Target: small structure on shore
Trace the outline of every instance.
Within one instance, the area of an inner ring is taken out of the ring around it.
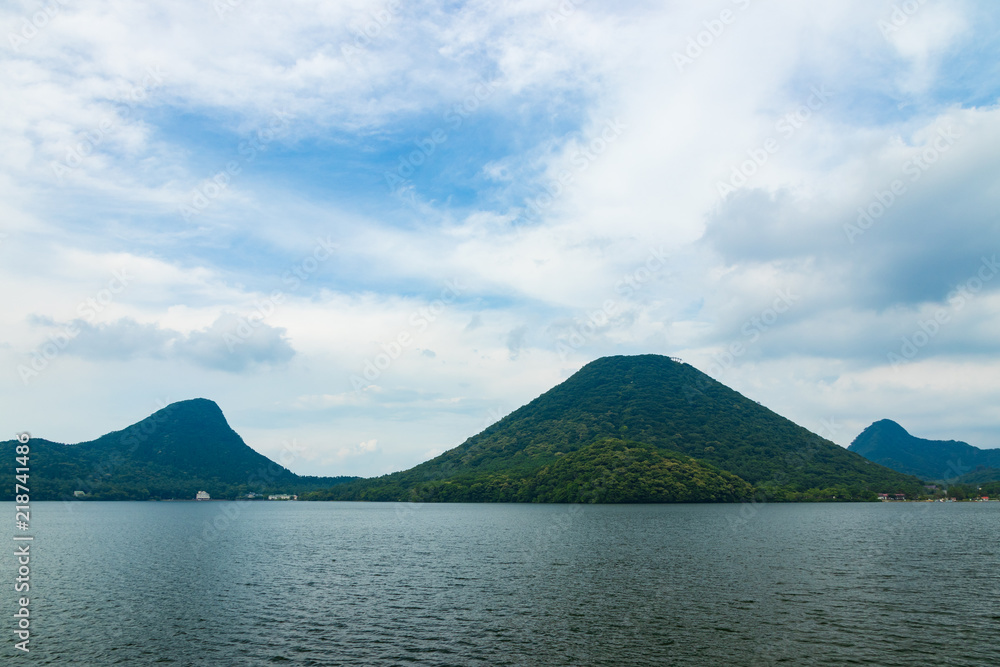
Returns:
[[[209,493],[208,493],[204,491],[198,491],[195,500],[201,501],[202,500],[209,500],[211,499]]]

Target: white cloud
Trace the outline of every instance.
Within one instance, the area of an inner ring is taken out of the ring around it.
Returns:
[[[894,5],[892,11],[879,24],[880,30],[899,55],[910,62],[910,70],[900,78],[900,86],[905,91],[918,93],[923,92],[933,84],[936,73],[935,56],[940,56],[969,27],[960,8],[942,4],[924,3],[906,5],[905,9],[900,5]]]
[[[372,439],[358,443],[351,447],[343,447],[338,450],[334,456],[323,461],[323,465],[328,465],[340,463],[343,459],[351,457],[363,456],[371,453],[375,451],[377,446],[377,439]]]
[[[992,71],[979,62],[978,3],[927,3],[885,37],[879,27],[894,3],[845,2],[816,6],[793,2],[612,6],[539,2],[408,3],[299,1],[279,7],[247,0],[220,17],[209,3],[192,1],[128,6],[103,1],[64,7],[43,31],[0,61],[0,232],[0,279],[11,286],[1,319],[0,364],[12,370],[43,343],[46,331],[92,312],[75,354],[62,354],[27,388],[12,371],[0,384],[4,403],[71,442],[120,427],[160,399],[204,395],[219,401],[237,430],[263,452],[292,437],[304,443],[299,472],[373,474],[400,469],[453,446],[483,427],[500,405],[508,412],[545,391],[595,355],[640,352],[679,354],[704,369],[733,342],[747,347],[720,378],[811,428],[832,415],[858,432],[872,409],[883,408],[936,432],[925,406],[948,405],[969,423],[941,418],[946,427],[985,438],[995,402],[983,379],[959,401],[948,378],[995,354],[992,335],[1000,309],[991,284],[903,369],[891,372],[884,358],[1000,245],[996,224],[1000,113],[995,106],[970,107],[962,85],[982,98]],[[853,244],[843,230],[934,141],[937,128],[952,123],[963,135]],[[397,150],[443,126],[451,135],[408,185],[412,204],[388,196],[382,176]],[[233,159],[242,167],[199,213],[185,219],[178,207]],[[294,117],[253,163],[238,148],[279,111]],[[277,292],[283,297],[236,353],[228,351],[224,337]],[[725,7],[736,17],[682,69],[674,61]],[[719,186],[772,139],[778,144],[733,195],[719,197]],[[757,325],[781,289],[799,295],[797,302],[764,330]],[[455,132],[444,114],[469,100],[475,109]],[[124,290],[110,291],[116,270],[134,277]],[[68,163],[76,150],[80,163],[57,177],[52,163]],[[20,8],[6,8],[0,22],[17,27]],[[817,88],[831,93],[810,109]],[[64,405],[57,416],[37,405]],[[650,272],[651,257],[668,258]]]

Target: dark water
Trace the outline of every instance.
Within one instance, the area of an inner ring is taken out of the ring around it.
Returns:
[[[273,502],[257,503],[34,503],[30,655],[14,651],[11,614],[6,614],[2,664],[106,665],[898,665],[1000,666],[1000,503],[866,504],[619,506],[431,505]],[[7,555],[7,578],[13,583],[14,561]],[[13,612],[12,592],[3,600]]]

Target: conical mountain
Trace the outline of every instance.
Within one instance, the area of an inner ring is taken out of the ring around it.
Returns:
[[[894,421],[886,419],[873,423],[854,439],[849,449],[875,462],[903,473],[914,475],[926,480],[956,480],[965,481],[966,477],[983,481],[1000,479],[1000,449],[981,449],[960,441],[938,441],[915,437]]]
[[[192,498],[197,491],[206,490],[214,497],[231,497],[251,491],[293,492],[330,486],[352,478],[315,478],[299,476],[250,448],[229,425],[217,404],[202,397],[171,404],[133,425],[91,441],[73,445],[66,445],[36,438],[29,442],[33,498],[40,500],[70,499],[78,491],[97,499]],[[14,440],[1,447],[13,456]]]
[[[691,475],[724,473],[766,490],[773,497],[796,497],[812,490],[810,497],[869,497],[875,492],[916,492],[920,481],[875,464],[799,426],[720,383],[687,364],[659,355],[605,357],[590,363],[562,383],[455,448],[408,471],[338,487],[327,497],[381,499],[476,499],[537,500],[538,475],[569,458],[593,458],[579,452],[611,439],[626,447],[667,457],[692,468]],[[566,484],[586,485],[594,482],[581,467],[577,479]],[[491,494],[473,491],[474,486],[496,490],[507,483],[507,491]]]

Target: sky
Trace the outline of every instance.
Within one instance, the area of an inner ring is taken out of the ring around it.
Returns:
[[[212,398],[247,444],[300,474],[373,476],[408,468],[453,447],[604,355],[653,353],[678,357],[750,398],[845,447],[874,420],[893,418],[916,436],[1000,447],[1000,6],[989,0],[623,2],[546,1],[468,2],[181,0],[142,2],[45,0],[0,4],[0,276],[6,298],[0,313],[0,420],[6,430],[76,444],[137,422],[172,401]]]

